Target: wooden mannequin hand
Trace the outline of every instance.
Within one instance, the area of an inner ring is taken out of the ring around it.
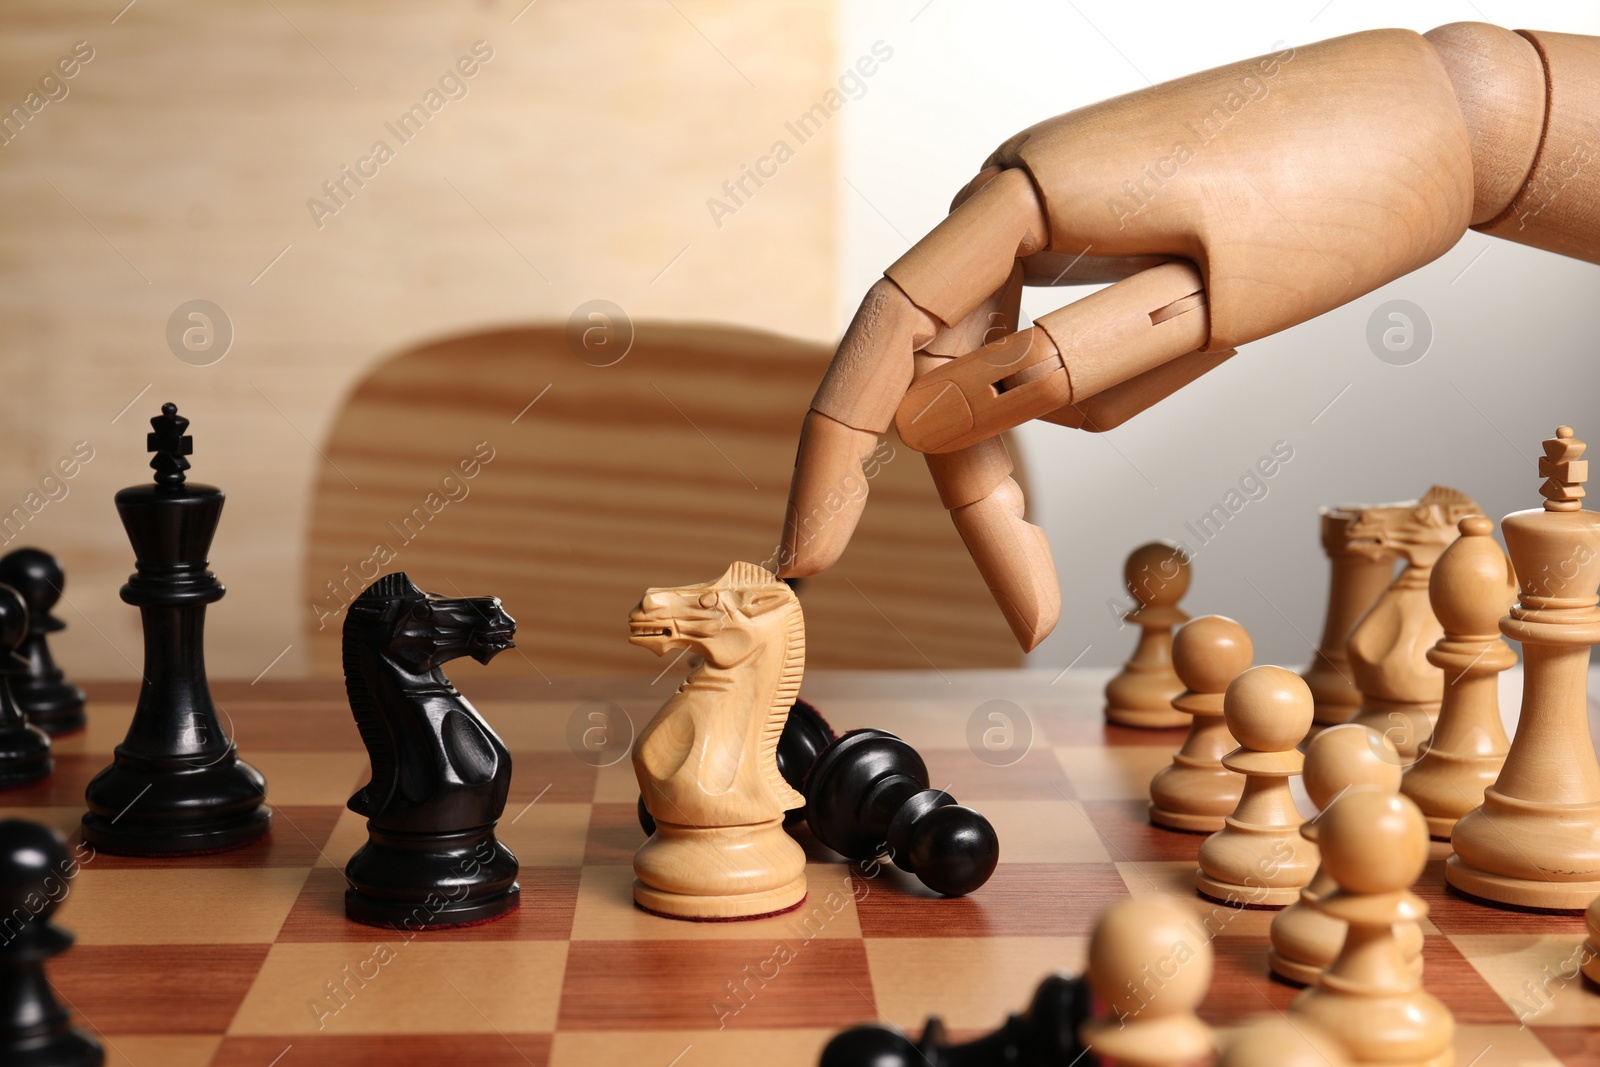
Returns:
[[[1534,226],[1507,226],[1539,175],[1554,118],[1546,120],[1546,77],[1561,73],[1591,109],[1600,63],[1593,38],[1517,34],[1481,24],[1454,24],[1423,36],[1404,30],[1369,31],[1220,67],[1047,120],[1007,140],[956,198],[950,215],[892,266],[864,298],[816,395],[802,435],[787,517],[780,573],[798,576],[822,571],[839,557],[866,502],[863,465],[892,418],[904,442],[927,454],[940,495],[1024,648],[1032,648],[1051,630],[1059,611],[1059,589],[1043,532],[1022,520],[1022,497],[996,433],[1036,417],[1098,431],[1117,425],[1231,356],[1234,347],[1315,317],[1432,261],[1453,246],[1468,227],[1590,258],[1600,251],[1600,213],[1581,196],[1600,190],[1594,168]],[[1016,330],[1021,284],[1117,283]],[[1550,89],[1550,116],[1562,100]]]

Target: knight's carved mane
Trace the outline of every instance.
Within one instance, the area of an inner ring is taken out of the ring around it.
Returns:
[[[760,566],[744,562],[735,562],[710,587],[717,589],[758,589],[782,592],[788,600],[776,610],[786,613],[782,623],[783,649],[777,684],[765,720],[759,743],[759,765],[765,769],[770,787],[780,796],[788,795],[793,790],[777,770],[776,751],[789,710],[797,699],[804,668],[805,635],[803,615],[798,599],[788,585]]]
[[[342,636],[342,659],[348,701],[371,762],[371,780],[358,796],[366,796],[368,811],[374,810],[393,790],[398,771],[394,741],[379,714],[376,701],[368,685],[368,673],[383,661],[382,654],[393,634],[393,620],[385,607],[426,597],[403,571],[383,575],[359,595],[347,610]]]

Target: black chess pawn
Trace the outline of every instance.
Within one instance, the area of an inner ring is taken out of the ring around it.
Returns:
[[[504,744],[441,670],[443,664],[467,655],[484,664],[512,645],[515,623],[495,597],[446,598],[423,592],[403,572],[381,576],[349,605],[343,629],[343,659],[348,700],[371,760],[371,780],[349,800],[349,809],[367,817],[368,840],[346,864],[345,916],[364,924],[413,930],[477,924],[505,915],[519,906],[518,860],[493,834],[508,795],[512,766]]]
[[[0,929],[0,1062],[11,1067],[99,1067],[105,1061],[99,1043],[71,1026],[71,1017],[56,1000],[45,971],[45,962],[67,950],[73,944],[73,936],[49,921],[63,898],[76,867],[60,838],[50,828],[30,821],[10,819],[0,822]]]
[[[860,1026],[837,1034],[824,1048],[819,1067],[1069,1067],[1093,1067],[1098,1062],[1078,1039],[1078,1027],[1090,1017],[1091,999],[1086,983],[1079,977],[1056,975],[1045,978],[1037,988],[1029,1009],[1022,1015],[1013,1015],[995,1032],[960,1045],[950,1045],[940,1019],[930,1017],[919,1040],[915,1042],[901,1032],[881,1026]]]
[[[806,777],[823,750],[835,739],[834,731],[813,705],[803,700],[796,700],[790,711],[776,749],[776,760],[779,772],[790,786],[803,794]],[[648,837],[655,832],[655,824],[641,797],[637,801],[637,813],[640,826]],[[784,821],[786,827],[805,820],[806,810],[804,806],[785,812]]]
[[[0,787],[18,786],[50,775],[53,770],[50,739],[42,730],[30,723],[14,698],[12,674],[0,670]],[[0,657],[16,661],[16,649],[24,639],[28,628],[28,611],[21,594],[10,586],[0,585]]]
[[[36,548],[20,548],[0,558],[0,582],[18,590],[28,608],[29,626],[17,653],[26,663],[12,677],[13,696],[31,723],[53,737],[73,733],[85,727],[85,693],[66,681],[49,648],[46,636],[66,628],[51,612],[63,592],[64,574],[56,557]]]
[[[156,480],[117,492],[115,503],[136,555],[136,571],[119,591],[124,602],[140,607],[145,647],[142,688],[126,738],[115,750],[114,762],[96,775],[85,790],[88,809],[81,826],[84,839],[100,851],[131,855],[172,855],[223,850],[244,844],[268,832],[272,814],[265,804],[265,780],[257,770],[240,759],[212,701],[205,672],[203,639],[206,606],[222,598],[225,586],[207,569],[209,551],[224,502],[224,492],[213,486],[185,482],[193,440],[183,432],[189,424],[169,402],[151,422],[154,431],[146,439]]]
[[[992,826],[978,811],[959,805],[949,794],[932,788],[922,757],[903,740],[883,730],[863,729],[844,734],[817,758],[806,785],[808,822],[816,839],[852,860],[872,860],[887,850],[896,866],[918,877],[927,887],[947,896],[966,895],[985,884],[998,863],[998,839]]]

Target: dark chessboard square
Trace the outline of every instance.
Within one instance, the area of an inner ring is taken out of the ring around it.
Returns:
[[[564,940],[570,935],[576,907],[579,871],[571,868],[523,867],[519,874],[521,903],[515,911],[494,921],[416,935],[421,941],[507,941]],[[346,919],[344,908],[346,882],[341,869],[320,867],[312,869],[277,938],[277,942],[353,942],[368,943],[384,938],[383,930]]]
[[[1086,815],[1104,840],[1111,855],[1116,861],[1180,861],[1197,863],[1199,848],[1209,834],[1168,830],[1154,826],[1148,819],[1148,801],[1139,800],[1086,800],[1081,802]]]
[[[816,1026],[820,1020],[873,1018],[877,1014],[864,945],[859,939],[801,939],[797,937],[775,942],[747,940],[575,941],[569,946],[557,1030],[639,1030],[800,1029]]]
[[[1543,1044],[1567,1067],[1600,1067],[1600,1029],[1578,1026],[1535,1026],[1533,1031]]]
[[[268,944],[128,945],[79,945],[51,962],[50,977],[61,999],[77,1017],[103,1034],[142,1034],[221,1033],[228,1027],[267,956]]]
[[[1089,934],[1102,910],[1130,895],[1114,863],[1053,864],[1001,863],[986,885],[966,898],[939,898],[911,877],[885,864],[870,878],[858,870],[853,874],[859,919],[864,937],[935,937],[1080,936]]]
[[[594,803],[591,809],[588,827],[584,865],[631,865],[635,853],[646,837],[639,824],[637,803]]]
[[[225,1037],[212,1063],[212,1067],[306,1067],[393,1067],[400,1064],[459,1064],[484,1067],[547,1067],[550,1061],[551,1034],[506,1033],[502,1034],[417,1034],[382,1036],[341,1036],[329,1035],[297,1036],[292,1039],[275,1037]]]

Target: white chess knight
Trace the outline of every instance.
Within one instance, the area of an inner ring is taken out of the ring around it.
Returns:
[[[1413,761],[1432,733],[1443,694],[1443,673],[1427,656],[1444,632],[1429,602],[1429,578],[1436,560],[1457,537],[1457,526],[1461,519],[1482,513],[1475,501],[1456,490],[1435,485],[1415,503],[1364,509],[1348,531],[1350,545],[1357,550],[1368,544],[1373,555],[1400,553],[1406,564],[1351,632],[1347,646],[1350,667],[1363,701],[1353,720],[1387,735],[1408,763]]]
[[[800,603],[790,587],[756,565],[735,562],[720,579],[695,586],[649,589],[630,616],[630,641],[660,655],[675,649],[690,649],[703,659],[639,735],[632,759],[646,808],[655,820],[656,830],[635,855],[635,901],[647,910],[677,918],[745,918],[785,911],[806,897],[805,852],[782,828],[784,812],[805,802],[778,772],[775,750],[804,673],[805,635]]]

